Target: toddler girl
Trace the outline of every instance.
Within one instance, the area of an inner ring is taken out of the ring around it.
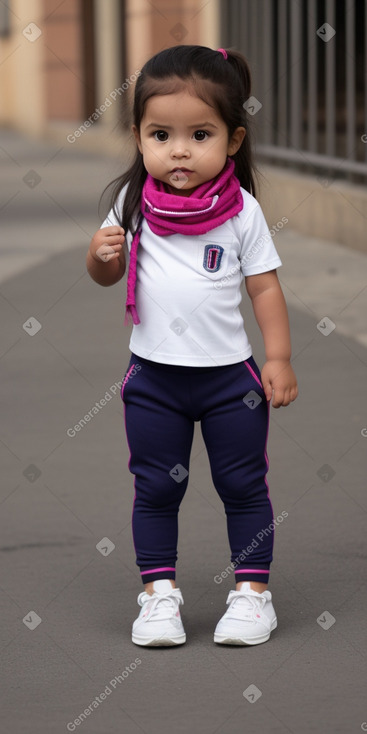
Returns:
[[[217,624],[213,641],[224,644],[253,645],[267,641],[278,622],[267,587],[273,547],[273,514],[267,482],[268,461],[266,451],[270,404],[275,408],[287,405],[297,397],[297,383],[291,364],[290,334],[286,303],[275,271],[281,264],[256,196],[245,102],[251,94],[250,72],[245,58],[237,51],[182,44],[157,53],[142,68],[135,88],[133,132],[137,147],[135,159],[129,170],[116,180],[111,211],[91,241],[87,258],[88,274],[104,287],[118,282],[126,272],[125,256],[129,253],[125,324],[132,318],[131,354],[121,389],[130,454],[129,469],[135,476],[132,528],[136,557],[145,590],[138,595],[140,614],[133,624],[132,641],[139,646],[179,645],[187,641],[179,609],[184,599],[175,584],[178,534],[178,512],[188,484],[190,455],[195,421],[200,421],[214,485],[223,502],[236,585],[227,598],[228,609]],[[261,373],[254,359],[239,308],[243,278],[264,340],[266,360]]]

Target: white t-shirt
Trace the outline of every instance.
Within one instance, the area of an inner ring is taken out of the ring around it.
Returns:
[[[158,236],[150,230],[148,222],[144,219],[137,257],[137,273],[135,293],[136,307],[141,323],[133,326],[129,348],[136,355],[159,363],[190,366],[217,366],[233,364],[247,359],[252,353],[239,308],[242,297],[240,286],[244,277],[270,271],[282,265],[260,206],[253,196],[241,187],[244,205],[241,212],[223,224],[203,235],[180,235]],[[100,228],[118,224],[112,208]],[[126,186],[118,197],[117,210],[121,212]],[[125,240],[130,253],[132,236],[128,231]]]

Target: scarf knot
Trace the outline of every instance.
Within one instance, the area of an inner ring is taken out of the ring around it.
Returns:
[[[228,157],[225,165],[221,172],[215,178],[201,184],[189,197],[168,193],[163,183],[148,174],[142,190],[140,221],[131,245],[127,287],[125,326],[131,316],[134,324],[139,324],[140,320],[136,309],[135,298],[137,255],[142,228],[142,223],[145,218],[152,232],[161,236],[167,236],[178,233],[190,236],[204,234],[217,227],[240,212],[243,207],[243,200],[238,179],[234,174],[235,165],[233,160]]]

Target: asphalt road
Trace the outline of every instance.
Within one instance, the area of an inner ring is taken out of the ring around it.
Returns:
[[[100,224],[96,203],[105,184],[119,173],[122,161],[80,151],[72,146],[30,141],[10,131],[0,132],[1,188],[1,412],[1,661],[2,731],[14,734],[47,734],[78,730],[88,734],[159,734],[197,732],[204,734],[322,734],[352,734],[367,730],[366,681],[366,474],[367,400],[366,256],[332,243],[309,239],[292,231],[292,212],[280,212],[290,220],[274,240],[285,265],[278,271],[290,311],[294,364],[300,387],[299,399],[288,408],[272,409],[269,442],[269,483],[275,515],[287,514],[277,527],[270,584],[279,625],[268,643],[250,648],[217,646],[213,641],[214,626],[225,611],[227,594],[234,585],[231,573],[219,584],[213,579],[229,565],[230,557],[223,506],[212,484],[208,459],[198,423],[195,427],[188,489],[181,506],[177,582],[185,598],[182,613],[188,642],[179,648],[140,648],[131,643],[131,625],[138,613],[137,596],[143,588],[135,561],[131,530],[133,479],[127,468],[129,456],[118,384],[128,365],[130,329],[123,325],[126,281],[105,289],[92,282],[85,270],[85,257],[91,236]],[[264,347],[244,289],[242,308],[256,360],[262,364]],[[74,428],[97,402],[101,406],[81,431]],[[89,713],[81,723],[73,724],[88,706]]]

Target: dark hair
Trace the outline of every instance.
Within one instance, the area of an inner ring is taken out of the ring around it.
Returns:
[[[242,54],[231,49],[227,50],[227,60],[222,53],[206,47],[197,45],[178,45],[159,52],[145,63],[136,82],[133,111],[133,123],[139,129],[148,99],[154,95],[176,93],[189,85],[193,87],[196,95],[216,110],[227,126],[229,139],[238,126],[246,127],[246,135],[237,153],[230,157],[235,161],[235,174],[239,180],[241,186],[255,197],[256,193],[254,178],[255,167],[253,163],[251,139],[248,117],[243,105],[251,94],[251,78],[248,63]],[[108,187],[115,184],[112,194],[112,205],[117,219],[126,232],[133,230],[135,217],[139,214],[142,189],[147,175],[142,155],[137,148],[133,163],[127,171],[109,183],[102,193],[101,198]],[[118,197],[125,184],[128,184],[122,214],[116,207]]]

